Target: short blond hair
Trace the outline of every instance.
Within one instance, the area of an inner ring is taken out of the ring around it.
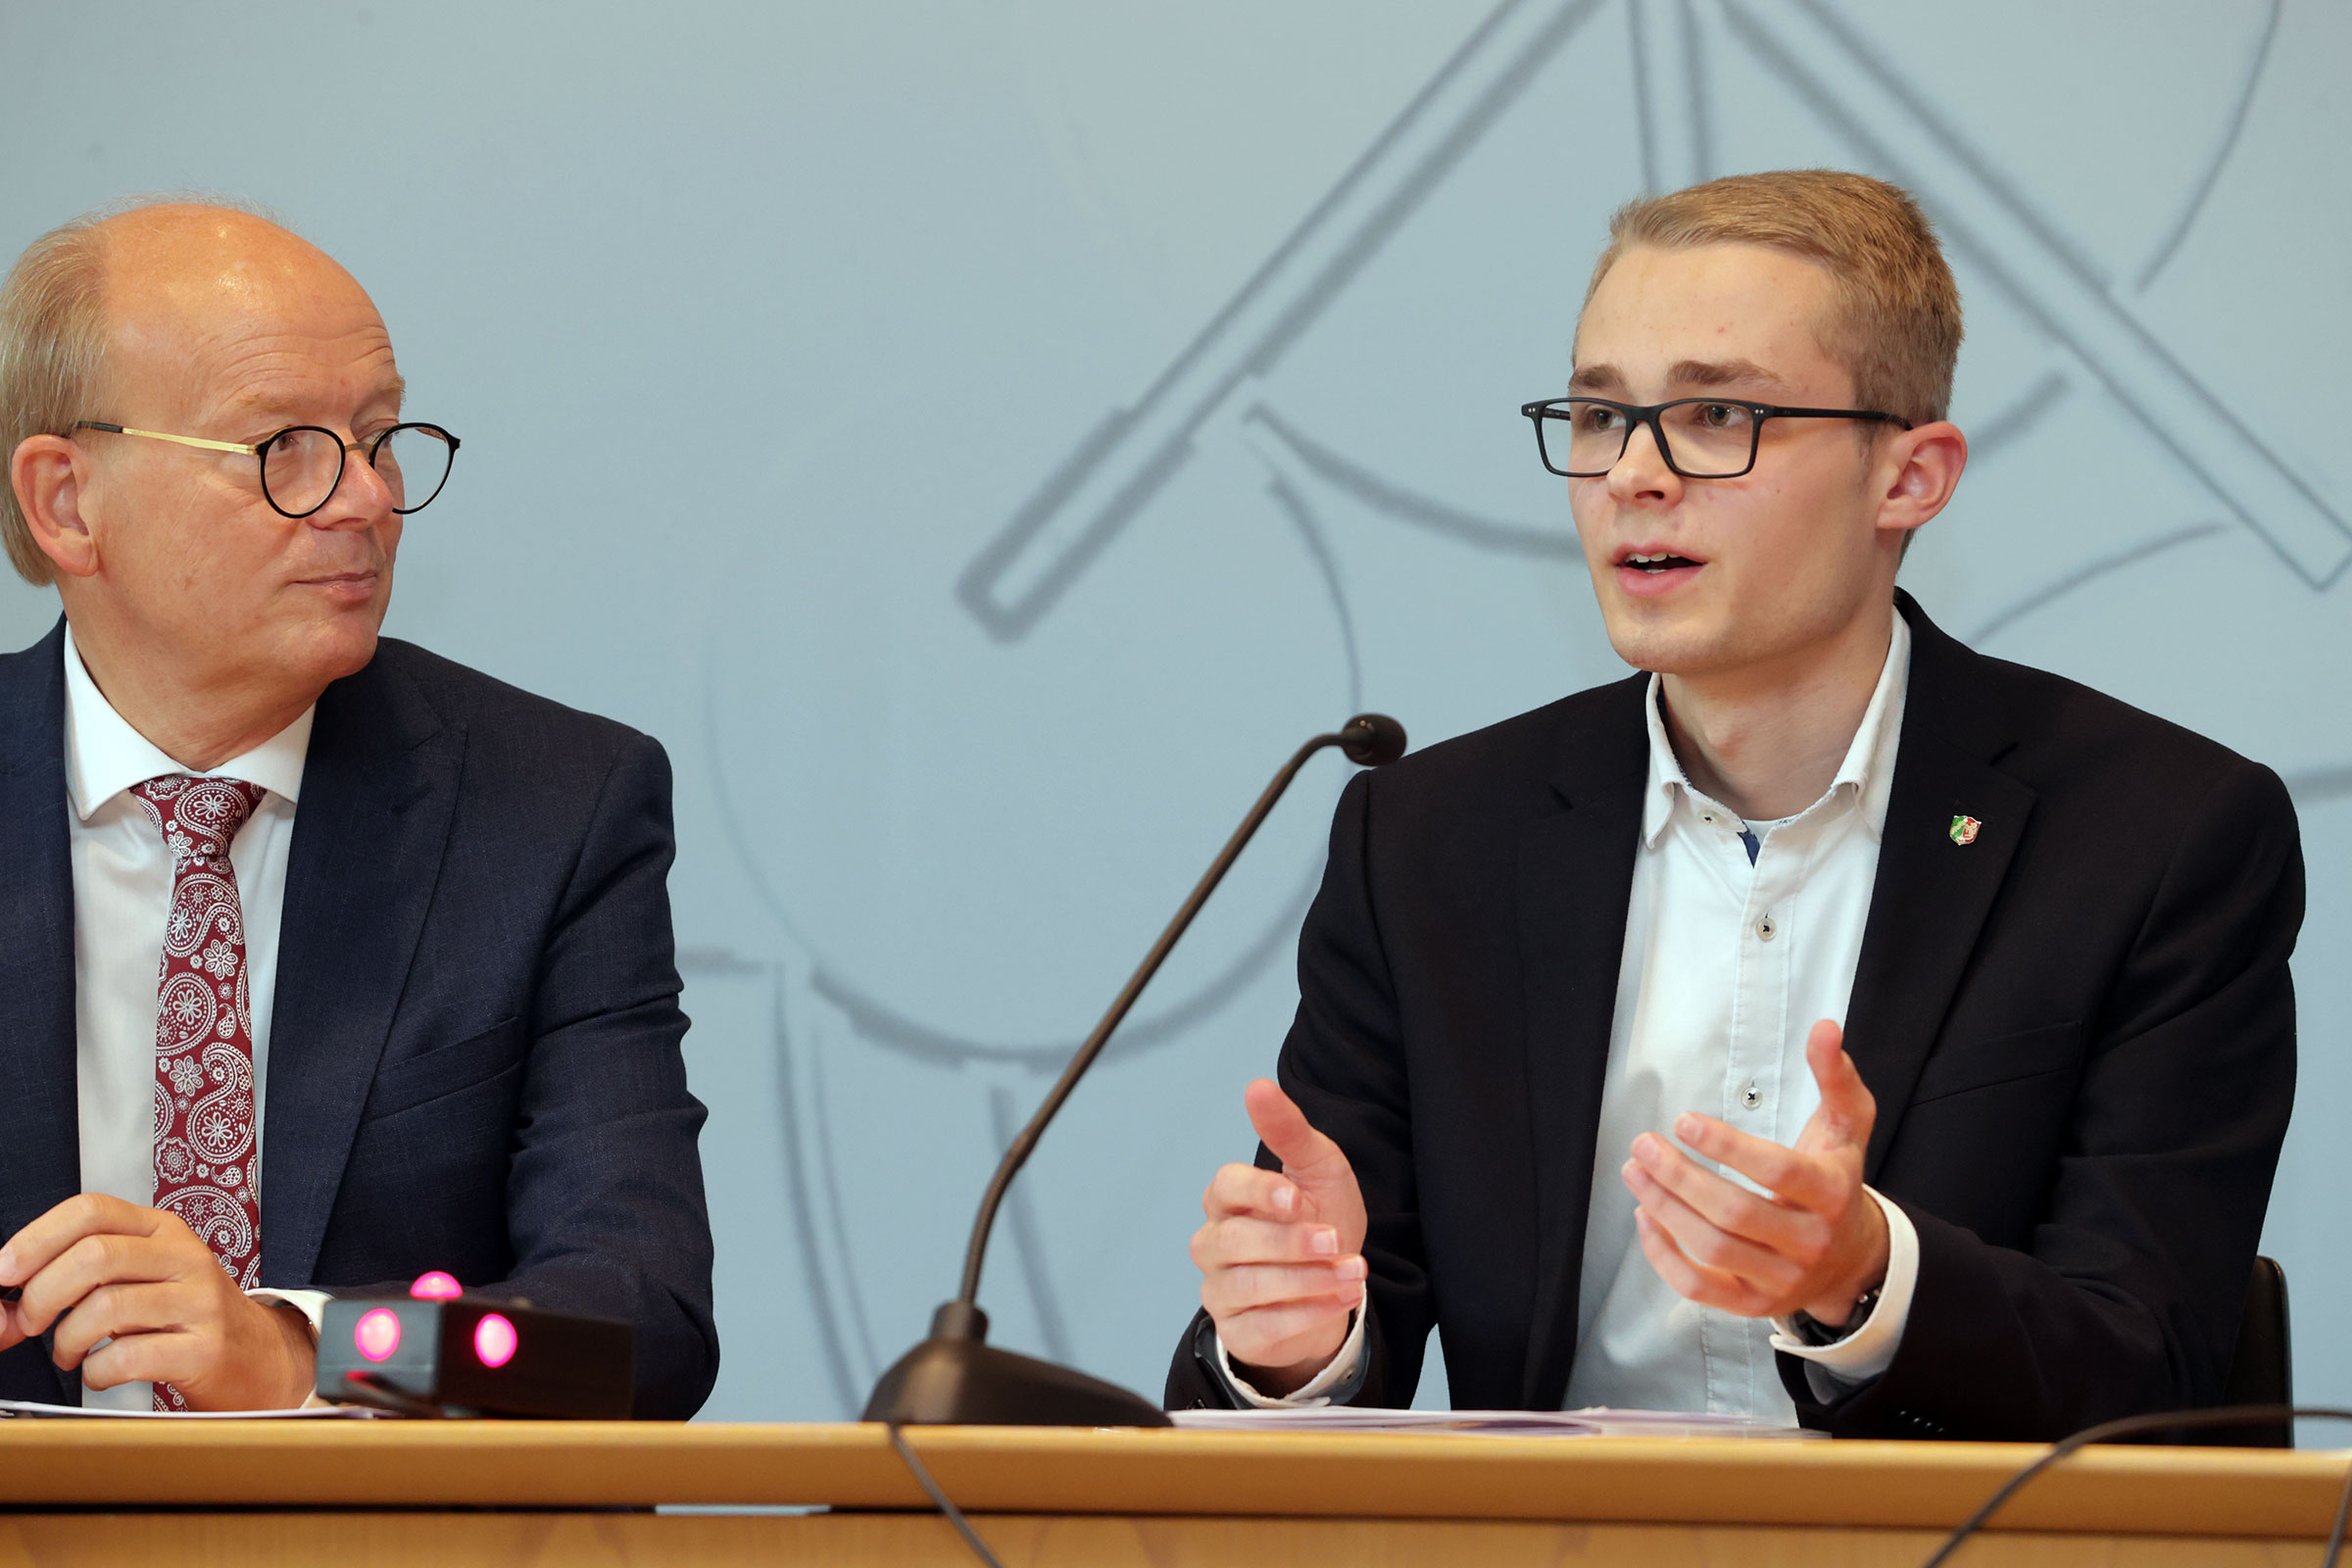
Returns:
[[[106,239],[101,230],[108,220],[154,206],[194,205],[239,213],[284,226],[282,220],[263,206],[210,192],[131,196],[71,220],[34,239],[0,283],[0,463],[11,459],[19,443],[37,434],[67,434],[76,420],[100,416],[96,401],[104,395],[109,329],[105,293]],[[54,581],[53,565],[36,545],[12,483],[0,484],[0,540],[19,575],[37,586]]]
[[[1821,346],[1850,373],[1857,406],[1896,415],[1916,425],[1943,419],[1948,410],[1963,322],[1957,287],[1931,223],[1909,193],[1873,177],[1825,169],[1740,174],[1627,204],[1611,216],[1609,244],[1596,263],[1586,301],[1620,256],[1633,247],[1684,248],[1722,243],[1761,245],[1821,265],[1832,278],[1838,306],[1824,327]]]

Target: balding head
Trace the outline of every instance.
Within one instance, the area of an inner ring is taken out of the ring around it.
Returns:
[[[307,704],[328,683],[368,662],[387,600],[400,528],[397,463],[373,466],[374,442],[398,422],[403,389],[384,323],[358,281],[323,252],[263,216],[220,204],[167,200],[136,204],[72,222],[33,243],[0,287],[0,449],[10,452],[10,491],[0,524],[12,561],[29,581],[56,583],[85,661],[106,689],[105,660],[122,683],[164,669],[205,691],[253,693],[263,709]],[[327,432],[300,450],[323,451],[331,495],[298,517],[265,484],[257,451],[267,442],[273,469],[297,446],[275,438],[298,426]],[[336,442],[358,452],[334,477]]]
[[[200,312],[241,298],[258,305],[270,279],[282,286],[325,274],[355,293],[359,287],[339,266],[257,208],[215,200],[134,198],[71,220],[34,240],[0,284],[0,452],[9,452],[30,435],[66,433],[78,418],[109,417],[118,320],[126,302],[137,313],[143,340],[150,343],[174,305]],[[19,500],[12,486],[0,488],[0,541],[19,573],[36,585],[53,581],[53,565],[31,540]]]
[[[267,361],[280,324],[312,336],[371,340],[360,350],[389,360],[389,339],[368,296],[342,267],[318,248],[266,218],[217,206],[171,202],[133,209],[94,223],[87,239],[98,251],[103,346],[95,394],[113,411],[93,416],[117,422],[184,421],[228,374],[243,379],[272,368]]]

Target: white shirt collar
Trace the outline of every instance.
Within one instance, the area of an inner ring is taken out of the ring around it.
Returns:
[[[114,797],[147,779],[167,775],[190,775],[192,771],[171,759],[124,720],[97,687],[80,659],[69,623],[64,641],[66,695],[66,776],[70,802],[78,819],[85,822]],[[224,776],[252,783],[290,802],[297,802],[315,712],[315,704],[280,731],[248,752],[214,768],[208,776]]]
[[[1859,804],[1867,829],[1875,843],[1883,833],[1895,762],[1906,687],[1911,635],[1900,610],[1895,612],[1886,660],[1859,726],[1823,801],[1846,790]],[[1660,676],[1653,674],[1646,690],[1645,710],[1649,749],[1649,776],[1642,826],[1642,846],[1652,849],[1668,824],[1679,794],[1702,801],[1708,799],[1689,781],[1672,747],[1663,716]]]

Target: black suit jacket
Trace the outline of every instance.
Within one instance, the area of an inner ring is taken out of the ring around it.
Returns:
[[[277,962],[262,1158],[262,1281],[272,1287],[397,1295],[421,1271],[443,1268],[478,1292],[634,1323],[639,1415],[686,1417],[708,1396],[718,1359],[710,1303],[711,1249],[696,1140],[706,1110],[686,1090],[666,879],[673,854],[666,757],[651,738],[519,691],[389,638],[364,670],[327,688],[318,704],[290,850]],[[63,626],[29,650],[0,658],[0,1237],[79,1191],[74,904],[64,771]],[[80,1385],[29,1342],[0,1354],[0,1396],[76,1401]]]
[[[2293,1007],[2288,963],[2304,902],[2292,805],[2275,774],[2204,739],[2058,677],[1972,654],[1898,596],[1914,636],[1907,708],[1845,1039],[1878,1106],[1865,1178],[1910,1216],[1921,1241],[1916,1296],[1898,1351],[1885,1374],[1825,1406],[1788,1356],[1780,1370],[1805,1423],[1842,1434],[2050,1438],[2123,1414],[2219,1400],[2293,1091]],[[1368,1205],[1370,1370],[1357,1403],[1408,1404],[1429,1329],[1439,1328],[1456,1406],[1558,1408],[1576,1349],[1580,1270],[1599,1106],[1647,766],[1642,676],[1578,695],[1354,778],[1339,805],[1325,880],[1300,936],[1300,1008],[1280,1056],[1279,1081],[1353,1162]],[[1203,1361],[1204,1314],[1180,1346],[1166,1391],[1171,1406],[1226,1402]],[[1984,824],[1972,845],[1950,837],[1961,813]]]

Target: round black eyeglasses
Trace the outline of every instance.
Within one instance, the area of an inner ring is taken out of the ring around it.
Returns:
[[[438,425],[415,422],[396,424],[365,442],[345,442],[338,433],[317,426],[291,426],[253,444],[233,443],[122,426],[105,421],[79,420],[72,427],[166,441],[194,448],[255,456],[265,498],[275,511],[290,518],[305,518],[324,507],[340,484],[348,452],[361,451],[393,495],[393,512],[406,515],[424,509],[444,487],[461,440]]]

